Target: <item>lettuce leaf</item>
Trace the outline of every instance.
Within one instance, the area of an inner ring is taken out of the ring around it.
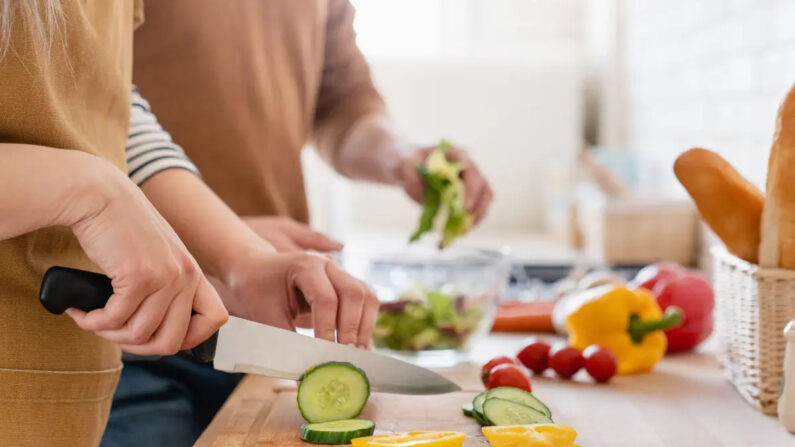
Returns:
[[[437,148],[430,153],[423,165],[418,166],[418,171],[426,183],[426,188],[423,199],[422,209],[417,228],[410,238],[410,242],[416,241],[425,233],[433,230],[436,217],[441,211],[447,216],[442,232],[442,238],[439,245],[441,249],[450,245],[456,239],[467,232],[472,227],[472,218],[464,207],[465,189],[461,178],[462,166],[458,163],[447,160],[446,153],[452,146],[448,141],[442,140]]]

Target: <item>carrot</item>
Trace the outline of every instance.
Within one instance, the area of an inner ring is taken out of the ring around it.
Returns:
[[[554,332],[552,321],[552,311],[554,307],[554,302],[502,302],[499,307],[492,331],[498,332]]]

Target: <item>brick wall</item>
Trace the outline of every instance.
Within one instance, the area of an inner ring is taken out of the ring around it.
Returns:
[[[625,87],[622,110],[626,120],[620,124],[627,148],[638,151],[653,167],[643,173],[649,183],[659,183],[665,190],[682,192],[670,171],[673,159],[682,151],[695,145],[717,150],[745,175],[757,184],[764,184],[767,159],[779,101],[795,81],[795,0],[619,0],[619,42],[622,67],[620,77]]]

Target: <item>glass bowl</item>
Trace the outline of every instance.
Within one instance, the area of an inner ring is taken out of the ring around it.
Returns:
[[[374,346],[378,349],[426,367],[449,367],[466,360],[468,350],[476,340],[488,334],[495,317],[499,298],[507,285],[510,271],[510,261],[501,252],[466,248],[450,248],[443,250],[421,246],[413,246],[401,251],[373,253],[343,251],[341,261],[347,271],[366,282],[377,295],[381,303],[374,336]]]

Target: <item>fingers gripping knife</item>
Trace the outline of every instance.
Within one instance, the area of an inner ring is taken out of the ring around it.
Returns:
[[[42,281],[40,291],[40,301],[47,311],[60,316],[68,308],[73,307],[87,312],[98,309],[103,308],[113,293],[110,277],[101,274],[63,267],[51,267],[45,274]],[[182,352],[183,355],[187,355],[202,363],[212,362],[216,347],[218,333],[214,333],[209,339],[192,349]]]
[[[228,322],[213,336],[193,349],[181,353],[201,362],[212,362],[215,369],[230,372],[252,373],[285,379],[298,380],[303,373],[312,366],[329,361],[343,361],[352,363],[366,372],[373,388],[383,392],[403,394],[439,394],[461,390],[456,384],[434,372],[400,360],[357,348],[346,346],[234,317],[230,317]],[[40,291],[40,300],[45,309],[54,314],[61,314],[72,306],[86,312],[104,307],[113,292],[110,278],[101,274],[62,267],[52,267],[44,275]]]

